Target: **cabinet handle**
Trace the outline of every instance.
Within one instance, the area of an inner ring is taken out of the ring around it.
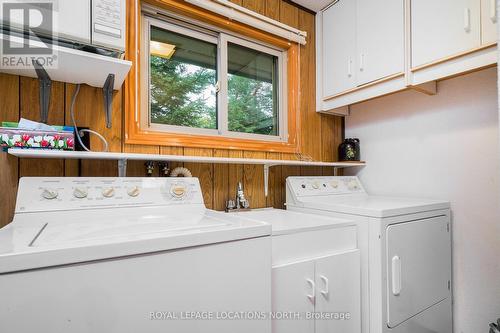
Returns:
[[[364,71],[364,54],[360,54],[360,58],[359,67],[360,71]]]
[[[349,58],[347,64],[347,75],[349,78],[352,77],[352,62],[351,58]]]
[[[325,298],[328,297],[329,291],[329,282],[328,278],[322,275],[321,274],[320,278],[323,282],[325,285],[325,290],[321,291],[321,293]]]
[[[493,23],[496,23],[497,21],[497,13],[496,0],[490,0],[490,18]]]
[[[464,11],[464,29],[467,33],[470,32],[471,28],[470,17],[470,10],[469,8],[465,8]]]
[[[392,291],[393,295],[397,296],[400,295],[402,287],[401,284],[401,260],[399,256],[394,256],[392,259]]]
[[[306,279],[307,283],[311,286],[312,293],[307,295],[307,297],[313,304],[315,303],[316,293],[315,283],[314,281],[310,279]]]

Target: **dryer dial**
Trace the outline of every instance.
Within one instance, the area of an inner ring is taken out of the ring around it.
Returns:
[[[175,184],[171,187],[170,191],[173,196],[177,198],[181,198],[184,197],[187,191],[186,186],[182,184]]]

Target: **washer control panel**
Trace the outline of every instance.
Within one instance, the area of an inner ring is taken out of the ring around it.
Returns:
[[[42,211],[68,210],[136,206],[149,206],[183,204],[203,204],[203,198],[198,178],[121,178],[97,177],[93,178],[79,177],[25,177],[20,180],[16,206],[16,213]]]
[[[366,193],[358,178],[354,176],[328,176],[324,177],[291,177],[287,178],[287,189],[293,191],[297,197],[304,196],[335,195],[347,194]]]

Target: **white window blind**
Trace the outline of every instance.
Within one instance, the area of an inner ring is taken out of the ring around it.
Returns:
[[[307,33],[289,26],[280,22],[267,17],[230,2],[229,0],[184,0],[187,2],[230,19],[256,28],[286,39],[290,41],[305,45],[306,41]]]

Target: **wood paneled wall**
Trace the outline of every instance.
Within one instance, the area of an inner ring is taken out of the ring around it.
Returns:
[[[315,46],[314,15],[282,0],[234,0],[233,2],[294,27],[307,31],[307,45],[301,47],[300,58],[301,89],[300,93],[301,147],[302,154],[310,156],[315,160],[335,161],[337,148],[342,139],[342,118],[333,116],[323,115],[315,113]],[[285,200],[284,182],[287,177],[293,175],[313,175],[332,174],[333,170],[311,167],[272,167],[270,173],[269,196],[265,198],[263,186],[263,167],[247,165],[218,165],[185,163],[195,176],[200,178],[205,201],[208,208],[223,210],[225,200],[234,195],[237,182],[242,181],[248,198],[253,208],[266,207],[282,208]],[[115,93],[113,105],[113,129],[105,129],[102,90],[82,85],[75,107],[76,121],[79,126],[89,127],[103,134],[109,142],[111,151],[228,157],[283,159],[295,159],[296,155],[273,153],[229,150],[130,145],[124,144],[122,91]],[[17,191],[18,178],[25,176],[117,176],[116,162],[108,161],[42,160],[19,159],[5,154],[0,154],[0,183],[2,187],[0,194],[0,226],[6,225],[12,219]],[[38,81],[30,78],[0,74],[0,121],[16,121],[21,117],[39,120]],[[74,85],[57,82],[52,85],[49,119],[49,123],[71,125],[69,110],[72,96],[75,89]],[[127,176],[145,176],[144,162],[129,162]],[[101,148],[101,142],[92,136],[91,143],[92,148],[97,150]],[[154,175],[160,175],[157,168]]]

